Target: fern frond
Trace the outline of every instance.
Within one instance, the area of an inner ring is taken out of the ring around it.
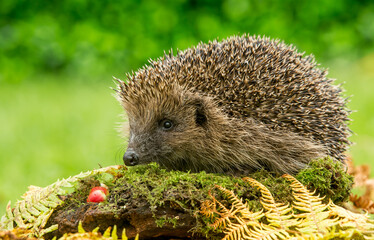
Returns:
[[[349,239],[362,239],[362,236],[360,232],[356,229],[351,229],[353,228],[341,230],[343,229],[336,230],[338,229],[334,225],[327,233],[323,234],[319,233],[309,234],[305,234],[301,233],[294,237],[289,238],[289,240],[326,240]]]
[[[254,226],[261,227],[259,220],[264,216],[263,210],[254,213],[249,210],[249,206],[240,199],[231,191],[224,188],[220,186],[215,186],[223,195],[227,197],[231,205],[230,209],[228,208],[214,197],[215,196],[210,195],[212,201],[204,203],[203,211],[210,216],[214,215],[219,217],[211,225],[214,229],[223,228],[226,235],[224,239],[232,240],[241,239],[248,236],[251,230]]]
[[[205,200],[201,205],[200,209],[200,213],[207,217],[212,218],[217,211],[216,208],[216,202],[214,197],[209,194],[212,199],[213,200]]]
[[[290,181],[294,199],[293,203],[293,207],[302,212],[294,215],[296,219],[300,219],[301,221],[297,227],[300,232],[305,233],[311,233],[315,232],[320,233],[327,233],[333,226],[337,224],[338,217],[330,218],[330,214],[328,210],[328,205],[322,203],[323,197],[315,196],[315,191],[311,192],[303,185],[296,179],[290,175],[286,174],[282,176]]]
[[[216,208],[214,214],[216,214],[219,216],[211,225],[212,227],[216,229],[219,228],[225,228],[227,224],[228,224],[231,222],[230,218],[234,218],[235,214],[238,211],[233,205],[230,210],[227,208],[213,196],[211,196],[214,206],[216,206],[216,204],[218,204],[218,208]]]
[[[232,203],[232,209],[234,210],[230,210],[232,214],[235,214],[236,212],[240,212],[241,215],[246,218],[252,221],[256,221],[263,216],[262,212],[257,214],[253,214],[249,209],[249,207],[247,203],[245,205],[242,200],[243,199],[240,199],[231,191],[224,188],[220,186],[216,185],[215,187],[221,191]]]
[[[28,191],[22,196],[22,200],[16,202],[13,212],[11,207],[11,203],[9,202],[7,207],[6,214],[1,219],[0,226],[0,230],[10,230],[16,227],[32,230],[30,237],[34,236],[39,238],[49,232],[56,230],[58,226],[54,225],[44,230],[44,228],[49,218],[56,207],[64,202],[59,197],[68,193],[66,189],[73,187],[73,184],[84,178],[101,173],[118,170],[124,166],[117,165],[86,172],[58,181],[44,188],[34,186],[30,186]]]
[[[325,240],[342,239],[356,239],[354,238],[353,238],[355,234],[358,236],[362,234],[356,229],[351,229],[353,228],[343,230],[341,229],[337,230],[336,227],[333,227],[328,233],[324,235],[321,239]]]
[[[225,228],[224,233],[226,234],[224,238],[221,240],[232,240],[243,239],[250,233],[249,230],[248,225],[238,218],[238,223],[229,222],[228,226]],[[260,224],[258,222],[253,222],[252,225]]]
[[[307,240],[318,239],[351,239],[364,237],[367,239],[374,237],[374,222],[369,219],[367,215],[356,214],[335,205],[331,201],[327,204],[322,203],[322,197],[315,196],[315,192],[311,192],[292,176],[286,175],[284,177],[291,182],[294,199],[292,207],[288,204],[280,203],[276,203],[270,191],[263,185],[254,179],[248,178],[244,178],[249,184],[259,189],[261,193],[260,201],[266,212],[251,213],[248,204],[244,204],[233,192],[222,187],[216,186],[229,200],[232,205],[231,209],[226,208],[215,197],[211,206],[211,210],[213,205],[219,206],[214,211],[220,211],[221,217],[217,220],[225,223],[223,224],[216,224],[216,227],[223,227],[223,231],[226,235],[223,239],[228,240],[251,239],[262,239],[266,240],[285,239],[303,239]]]
[[[3,216],[1,222],[0,229],[13,229],[14,223],[13,219],[14,219],[13,213],[12,212],[11,201],[9,201],[6,208],[6,215]]]
[[[250,230],[250,234],[248,238],[246,239],[250,239],[257,240],[257,239],[262,240],[262,239],[267,240],[288,239],[290,238],[290,235],[286,229],[278,228],[274,227],[270,225],[261,224],[261,227],[258,226],[254,226],[253,230]]]
[[[366,235],[368,234],[373,235],[374,233],[374,221],[370,219],[367,213],[365,214],[360,214],[354,213],[343,208],[338,206],[331,202],[329,205],[330,213],[330,215],[335,217],[339,217],[339,221],[337,222],[341,228],[351,228],[359,230],[362,234]]]
[[[255,235],[255,234],[259,234],[259,231],[262,231],[264,233],[267,231],[269,234],[270,232],[273,234],[273,230],[277,230],[276,229],[270,226],[266,225],[263,224],[256,220],[257,221],[253,221],[246,219],[245,219],[239,216],[235,216],[235,223],[234,221],[230,221],[224,231],[226,235],[223,239],[231,240],[244,239],[248,239]]]
[[[276,203],[272,195],[268,189],[264,185],[252,178],[246,177],[242,179],[250,184],[250,185],[259,189],[261,193],[260,202],[265,210],[266,210],[265,215],[270,226],[272,226],[283,229],[287,229],[290,227],[295,226],[299,224],[298,220],[293,218],[292,210],[293,210],[289,203],[285,204],[286,203]]]

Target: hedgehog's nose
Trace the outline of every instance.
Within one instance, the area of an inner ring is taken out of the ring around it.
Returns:
[[[138,164],[139,163],[139,159],[138,155],[132,148],[128,148],[123,157],[123,158],[125,165],[130,166],[134,166]]]

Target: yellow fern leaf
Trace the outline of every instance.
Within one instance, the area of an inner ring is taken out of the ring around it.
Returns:
[[[224,232],[226,234],[224,238],[221,240],[234,240],[243,239],[245,235],[245,233],[249,231],[247,225],[243,224],[230,223],[227,227]]]
[[[319,239],[322,239],[320,240],[345,239],[356,239],[352,237],[356,234],[360,234],[359,233],[356,229],[349,228],[351,229],[346,229],[342,230],[342,229],[337,230],[335,226],[329,231],[329,232]]]
[[[249,206],[248,205],[243,203],[242,200],[243,199],[240,199],[231,191],[224,188],[220,186],[216,185],[215,187],[218,189],[227,196],[232,203],[233,209],[234,210],[230,210],[232,213],[233,214],[240,211],[241,214],[245,217],[253,221],[256,221],[257,219],[262,217],[263,216],[262,212],[261,214],[252,215],[254,214],[249,210]]]
[[[210,214],[211,211],[218,216],[217,218],[211,226],[216,229],[219,228],[223,228],[226,235],[224,239],[231,240],[242,239],[249,236],[251,228],[252,230],[255,226],[259,227],[261,226],[259,221],[264,215],[262,210],[254,213],[250,211],[249,206],[240,199],[231,191],[224,188],[220,186],[215,186],[223,195],[227,197],[232,207],[229,209],[219,201],[215,197],[211,195],[212,201],[204,204],[204,211]]]
[[[287,229],[292,226],[299,224],[299,222],[297,219],[293,219],[292,211],[292,207],[288,206],[291,204],[276,203],[272,195],[268,189],[264,185],[252,178],[246,177],[242,179],[247,182],[252,186],[256,187],[260,190],[261,194],[260,202],[266,211],[265,215],[267,219],[270,224],[269,225],[283,229]]]
[[[280,203],[276,203],[271,193],[265,186],[253,179],[249,178],[244,178],[244,180],[261,191],[260,201],[266,212],[261,211],[252,213],[247,203],[243,203],[242,199],[238,198],[233,192],[219,186],[215,186],[222,194],[228,198],[231,205],[230,209],[220,202],[213,195],[211,202],[206,202],[204,211],[210,216],[218,216],[214,226],[216,228],[222,228],[225,235],[224,240],[255,239],[274,240],[278,239],[305,240],[355,239],[356,238],[374,239],[374,221],[370,220],[367,215],[356,214],[335,205],[331,201],[327,204],[322,203],[322,197],[315,196],[315,192],[311,192],[293,177],[289,175],[283,176],[290,181],[294,199],[292,207],[288,204]],[[297,214],[294,213],[296,208]]]
[[[261,224],[259,221],[253,221],[246,219],[241,218],[243,217],[235,216],[235,223],[234,221],[230,221],[224,231],[226,235],[223,239],[224,240],[236,240],[248,238],[251,234],[251,229],[255,228],[262,229]]]
[[[330,211],[330,215],[335,217],[336,216],[340,218],[338,222],[339,226],[342,228],[352,228],[360,230],[360,232],[364,234],[365,235],[369,233],[373,234],[374,232],[374,221],[370,219],[367,213],[365,214],[360,214],[354,213],[348,210],[338,206],[331,202],[330,201],[329,207]]]
[[[261,239],[268,240],[287,239],[291,238],[290,237],[290,234],[284,229],[274,227],[269,225],[261,224],[261,226],[255,226],[250,232],[250,237],[248,237],[248,239],[259,240],[263,240]]]
[[[214,205],[218,204],[218,209],[215,209],[215,214],[219,215],[219,216],[211,225],[212,227],[216,229],[221,228],[225,228],[227,223],[231,222],[230,221],[230,218],[233,218],[235,214],[238,210],[233,206],[232,207],[230,210],[223,205],[223,204],[216,200],[217,199],[213,196],[211,196],[214,203]]]
[[[327,233],[331,227],[337,224],[338,218],[329,218],[328,205],[322,203],[323,197],[315,196],[315,191],[311,192],[296,179],[290,175],[286,174],[282,176],[290,181],[294,199],[293,203],[293,207],[302,212],[294,215],[296,219],[302,220],[297,227],[300,232],[305,233],[311,233],[315,232],[320,233]]]

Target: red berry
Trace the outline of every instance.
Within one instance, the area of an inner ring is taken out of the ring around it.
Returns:
[[[99,186],[101,187],[93,187],[90,192],[91,193],[94,191],[98,190],[103,191],[106,196],[108,194],[108,190],[107,187]]]
[[[108,193],[108,189],[104,187],[96,187],[92,188],[89,195],[87,199],[87,202],[101,202],[105,201]]]

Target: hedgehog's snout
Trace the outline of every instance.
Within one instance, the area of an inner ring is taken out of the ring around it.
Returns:
[[[139,157],[137,153],[132,148],[128,148],[123,157],[123,162],[124,160],[125,165],[130,166],[134,166],[139,164]]]

